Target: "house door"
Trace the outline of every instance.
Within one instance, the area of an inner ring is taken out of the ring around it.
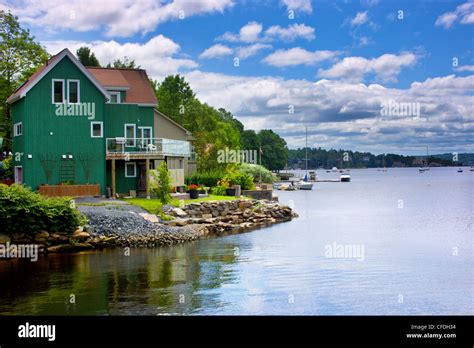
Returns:
[[[146,189],[146,164],[144,163],[140,163],[139,165],[140,171],[138,185],[138,189],[141,191],[145,191]]]
[[[14,175],[15,183],[23,184],[23,178],[22,167],[20,166],[15,166],[14,169]]]

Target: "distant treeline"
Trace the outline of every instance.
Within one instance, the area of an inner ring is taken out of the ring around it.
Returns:
[[[308,169],[339,167],[337,168],[367,168],[390,167],[405,167],[418,166],[426,164],[426,156],[406,156],[395,154],[375,155],[369,152],[355,152],[347,150],[327,150],[320,148],[312,148],[308,150]],[[453,154],[449,153],[447,154],[432,155],[428,157],[427,161],[430,166],[449,166],[474,165],[474,154],[459,154],[457,162],[453,161]],[[305,168],[305,148],[289,149],[288,164],[288,168]]]

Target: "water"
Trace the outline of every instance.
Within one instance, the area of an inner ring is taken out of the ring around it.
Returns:
[[[26,260],[0,261],[0,314],[141,315],[188,314],[342,315],[435,314],[474,314],[474,275],[473,210],[474,172],[457,173],[455,168],[433,168],[428,172],[420,174],[416,168],[390,169],[386,172],[369,169],[351,171],[352,183],[316,183],[313,191],[279,192],[280,202],[293,205],[300,217],[290,222],[248,233],[208,239],[173,247],[150,249],[132,249],[131,256],[125,256],[122,250],[47,256],[34,263]],[[326,258],[326,245],[363,245],[363,258]],[[318,171],[320,178],[339,176]]]

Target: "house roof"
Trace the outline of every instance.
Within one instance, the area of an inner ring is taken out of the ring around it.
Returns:
[[[169,117],[167,116],[163,113],[158,110],[159,109],[154,108],[154,112],[160,116],[168,120],[168,121],[184,131],[185,131],[186,135],[191,136],[192,136],[192,133],[181,125]]]
[[[92,74],[88,72],[85,68],[73,54],[67,49],[63,49],[62,51],[57,54],[53,56],[47,61],[45,65],[40,68],[7,99],[7,103],[12,103],[24,97],[30,89],[34,87],[40,80],[60,62],[63,58],[67,56],[84,74],[99,90],[106,98],[110,98],[110,96],[106,90]]]
[[[128,103],[141,104],[153,106],[157,105],[157,100],[145,70],[139,69],[111,68],[89,67],[84,67],[76,57],[67,49],[63,50],[49,59],[45,65],[40,68],[7,99],[7,103],[12,103],[24,97],[29,90],[37,83],[65,57],[67,56],[101,92],[108,100],[111,97],[107,91],[112,89],[127,90],[125,100],[122,102]]]
[[[120,89],[127,89],[125,100],[123,102],[127,103],[148,104],[157,105],[157,100],[145,70],[139,69],[115,68],[88,67],[86,68],[106,89],[110,90],[115,88]]]

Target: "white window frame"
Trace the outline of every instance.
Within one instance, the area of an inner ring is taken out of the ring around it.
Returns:
[[[103,138],[103,122],[101,121],[93,121],[95,122],[91,122],[91,127],[90,132],[91,138]],[[101,130],[100,136],[94,136],[93,131],[93,127],[95,124],[99,124],[100,126],[100,132]]]
[[[124,124],[124,136],[126,140],[125,147],[136,147],[136,124],[131,124],[128,123]],[[128,145],[127,142],[129,138],[127,138],[127,127],[130,127],[128,126],[133,126],[133,135],[134,133],[133,141],[133,145]]]
[[[121,102],[121,93],[116,91],[112,91],[114,92],[109,92],[109,94],[110,96],[115,95],[117,96],[117,102],[115,103],[120,104]],[[113,104],[111,100],[108,102]]]
[[[136,178],[137,176],[137,167],[135,162],[125,162],[125,177],[128,178]],[[133,165],[134,171],[133,169],[134,175],[130,176],[131,175],[127,175],[127,166],[130,166],[128,165]]]
[[[14,133],[14,137],[19,136],[21,136],[23,133],[23,129],[22,122],[17,122],[19,123],[15,123],[13,127]],[[18,132],[17,127],[20,126],[21,126],[21,132]]]
[[[66,97],[68,104],[80,104],[80,80],[76,79],[68,79],[67,82],[67,93]],[[70,82],[77,82],[77,93],[78,99],[77,103],[72,103],[69,101],[70,93],[69,95],[70,89]]]
[[[144,146],[145,146],[143,134],[143,130],[148,129],[150,130],[150,138],[146,138],[150,140],[149,144],[153,143],[152,142],[153,136],[153,127],[149,126],[145,126],[147,127],[138,127],[139,132],[141,141],[141,145]],[[148,145],[147,143],[146,145]]]
[[[19,165],[21,166],[14,166],[14,181],[15,183],[19,183],[22,184],[24,181],[24,177],[23,166]],[[17,169],[20,168],[21,168],[22,174],[22,181],[20,182],[18,180],[18,176]]]
[[[52,90],[51,88],[52,94],[52,104],[62,104],[64,103],[66,99],[65,90],[65,80],[63,79],[52,79]],[[54,86],[55,82],[61,82],[62,84],[62,102],[55,102],[54,97]]]

